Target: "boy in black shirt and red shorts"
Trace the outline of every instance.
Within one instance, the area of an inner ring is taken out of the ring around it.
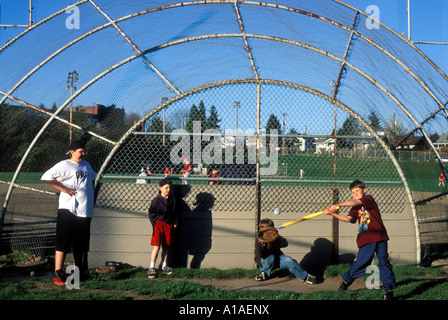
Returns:
[[[389,260],[388,251],[388,242],[389,238],[378,208],[377,204],[371,195],[366,194],[366,186],[361,180],[356,180],[350,184],[350,190],[354,199],[349,201],[333,205],[329,208],[324,210],[324,214],[331,215],[339,220],[346,222],[355,223],[358,221],[359,225],[357,237],[358,254],[356,259],[349,270],[342,276],[343,281],[337,291],[345,291],[353,282],[357,278],[361,277],[365,273],[366,269],[371,263],[376,252],[378,260],[378,266],[382,282],[386,292],[384,299],[390,301],[393,297],[393,291],[396,287],[395,277]],[[352,207],[349,213],[346,217],[333,212],[337,210],[336,206],[343,207]]]
[[[153,227],[153,234],[151,238],[151,245],[154,247],[151,255],[150,267],[148,273],[148,278],[155,278],[157,274],[155,266],[155,262],[157,258],[160,247],[162,247],[162,252],[161,256],[162,260],[162,272],[165,274],[171,274],[174,270],[167,265],[168,251],[172,244],[172,239],[173,229],[177,228],[178,219],[178,215],[176,211],[176,201],[170,194],[172,184],[170,180],[165,178],[159,182],[159,193],[156,198],[153,199],[149,208],[149,218]]]

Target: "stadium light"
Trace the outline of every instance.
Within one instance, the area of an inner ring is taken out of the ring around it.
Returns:
[[[68,73],[67,85],[66,89],[67,91],[70,87],[70,96],[74,95],[73,94],[73,91],[76,90],[76,86],[78,83],[78,74],[75,69],[73,71]],[[70,104],[70,126],[69,130],[70,130],[69,138],[70,144],[72,141],[72,125],[71,127],[72,121],[72,117],[73,101],[71,101]]]

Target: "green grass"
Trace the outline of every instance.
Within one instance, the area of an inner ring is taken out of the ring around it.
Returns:
[[[48,264],[44,264],[29,266],[14,266],[6,261],[16,260],[16,255],[0,259],[0,274],[16,275],[15,280],[0,280],[0,300],[141,300],[255,300],[259,301],[266,300],[381,300],[385,291],[381,289],[377,290],[361,289],[338,293],[333,290],[308,293],[298,293],[289,291],[271,290],[226,290],[210,285],[205,285],[190,281],[192,279],[233,279],[246,278],[253,279],[258,272],[258,269],[240,269],[222,270],[214,268],[202,269],[195,269],[177,268],[172,275],[166,275],[160,274],[157,279],[147,279],[147,269],[140,267],[131,267],[106,274],[101,274],[91,269],[90,273],[93,279],[82,282],[80,289],[69,289],[65,286],[55,287],[48,276],[38,277],[49,273]],[[437,269],[411,266],[395,266],[394,271],[396,276],[398,287],[395,291],[395,297],[400,300],[448,300],[448,284],[445,273]],[[323,274],[326,279],[333,278],[340,278],[350,265],[343,264],[328,266]],[[33,279],[28,276],[31,269],[36,271],[36,275]]]
[[[355,179],[359,179],[367,181],[394,181],[401,182],[399,175],[391,161],[380,158],[337,158],[336,169],[336,176],[333,178],[333,157],[311,154],[301,154],[281,155],[278,155],[278,170],[277,175],[264,177],[268,179],[298,179],[300,167],[305,170],[305,179],[322,181],[335,180],[351,181]],[[440,166],[435,162],[411,161],[398,161],[401,167],[412,191],[437,191],[438,176],[440,172]],[[29,172],[31,173],[22,172],[18,177],[17,183],[42,183],[40,180],[42,173]],[[102,182],[115,183],[135,183],[134,179],[115,179],[102,179]],[[14,172],[0,172],[0,180],[11,181]],[[304,183],[299,181],[300,185],[307,186],[312,186],[316,184]],[[204,184],[204,181],[191,181],[191,184]],[[276,183],[268,182],[263,183],[271,185]],[[390,187],[391,185],[385,184],[380,186],[386,186]],[[290,183],[283,183],[281,184],[295,185]],[[324,187],[325,184],[318,184]],[[129,174],[125,176],[134,176]]]
[[[412,191],[437,191],[438,179],[441,169],[437,163],[433,162],[427,162],[405,161],[399,161],[400,165]]]

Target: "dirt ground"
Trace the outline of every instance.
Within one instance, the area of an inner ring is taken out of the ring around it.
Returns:
[[[244,290],[271,290],[290,291],[298,293],[306,293],[318,291],[336,291],[341,283],[341,278],[336,278],[324,279],[323,282],[313,285],[304,283],[294,277],[285,277],[281,278],[274,278],[261,282],[254,279],[229,279],[225,280],[205,279],[198,279],[188,280],[190,281],[221,288],[227,290],[235,291]],[[365,288],[365,282],[361,279],[357,279],[349,288],[353,290]]]
[[[266,289],[273,290],[290,291],[298,293],[306,293],[320,291],[336,291],[341,283],[341,277],[324,279],[322,282],[314,285],[307,284],[291,276],[287,276],[285,277],[276,277],[262,282],[247,278],[241,279],[229,279],[225,280],[207,279],[198,279],[188,280],[198,283],[217,287],[228,290],[257,290]],[[448,259],[435,260],[431,265],[432,268],[440,269],[448,275]],[[362,278],[359,278],[350,286],[350,290],[365,289],[365,282]]]
[[[341,283],[341,278],[339,277],[324,279],[315,285],[307,284],[290,275],[285,275],[283,276],[278,276],[265,281],[257,281],[253,278],[231,279],[220,280],[214,279],[187,279],[189,281],[233,291],[246,290],[269,290],[290,291],[298,293],[307,293],[319,291],[336,291]],[[441,259],[435,261],[431,264],[431,268],[435,268],[445,272],[448,276],[448,259]],[[8,275],[0,273],[0,280],[5,280],[7,279],[19,281],[29,279],[29,274],[20,274]],[[350,287],[350,290],[365,289],[365,282],[362,278],[358,278]],[[50,278],[50,273],[40,275],[35,278]]]

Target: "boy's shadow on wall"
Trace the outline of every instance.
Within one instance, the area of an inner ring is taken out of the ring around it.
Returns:
[[[174,195],[176,199],[179,212],[179,224],[176,231],[176,243],[174,247],[172,266],[181,267],[189,267],[193,269],[199,269],[206,255],[210,250],[212,246],[212,231],[213,227],[212,218],[212,209],[214,206],[215,198],[211,193],[201,192],[196,195],[195,200],[190,206],[185,200],[191,189],[190,185],[176,185],[174,189]]]
[[[310,252],[306,254],[300,262],[300,265],[309,273],[316,276],[321,281],[324,277],[325,269],[329,266],[333,264],[345,263],[352,264],[356,257],[355,254],[351,254],[351,253],[339,255],[335,258],[332,253],[333,251],[333,245],[331,241],[327,239],[323,238],[319,238],[314,241],[313,245],[310,250]]]

